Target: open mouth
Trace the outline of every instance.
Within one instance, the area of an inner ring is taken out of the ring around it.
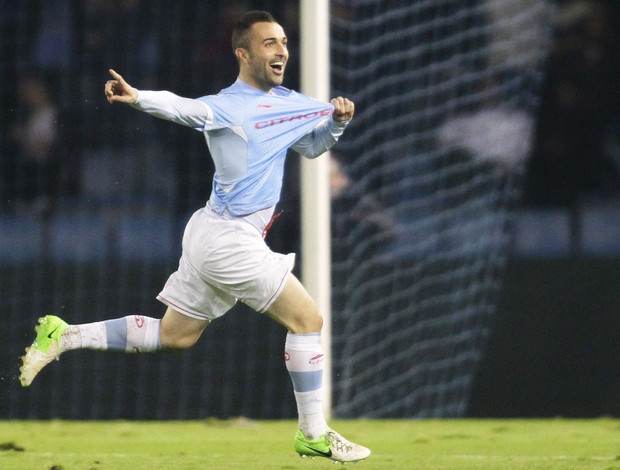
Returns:
[[[271,62],[270,66],[274,72],[280,74],[283,72],[284,66],[284,62],[282,61],[277,61],[272,63]]]

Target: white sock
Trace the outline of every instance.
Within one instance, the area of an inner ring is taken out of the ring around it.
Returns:
[[[321,394],[323,389],[319,389],[308,392],[294,392],[297,404],[299,420],[299,427],[308,439],[314,440],[326,433],[328,426],[323,414]]]
[[[130,352],[146,352],[157,351],[161,349],[159,335],[160,320],[139,315],[135,315],[106,321],[75,325],[70,325],[61,337],[61,350],[66,351],[83,348],[87,349],[112,350]]]
[[[289,334],[286,339],[285,350],[286,366],[292,380],[299,416],[299,426],[305,437],[312,440],[316,439],[326,432],[328,427],[323,414],[321,398],[322,390],[323,358],[323,352],[320,343],[320,333],[303,335]]]

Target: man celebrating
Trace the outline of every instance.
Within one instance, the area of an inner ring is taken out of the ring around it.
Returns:
[[[295,254],[284,255],[272,252],[264,242],[264,235],[272,219],[281,191],[286,153],[291,148],[306,157],[315,158],[333,146],[354,114],[354,103],[341,96],[326,104],[281,86],[288,59],[287,39],[283,29],[268,12],[254,11],[246,14],[234,27],[231,44],[239,65],[239,76],[235,83],[217,94],[194,99],[183,98],[166,91],[147,91],[134,89],[115,70],[109,70],[112,77],[105,85],[105,95],[110,103],[125,103],[151,115],[193,128],[203,133],[215,165],[211,194],[206,206],[195,212],[186,226],[178,270],[171,275],[157,298],[168,306],[162,319],[134,316],[80,325],[70,325],[51,314],[40,319],[34,343],[26,349],[19,381],[27,387],[41,369],[64,352],[81,348],[147,352],[186,349],[193,345],[210,322],[226,313],[238,300],[279,322],[288,330],[285,346],[285,361],[292,380],[299,416],[299,427],[293,445],[301,456],[326,457],[339,462],[358,461],[370,456],[370,450],[347,440],[328,427],[322,412],[321,400],[323,357],[320,341],[322,317],[314,301],[292,272]]]

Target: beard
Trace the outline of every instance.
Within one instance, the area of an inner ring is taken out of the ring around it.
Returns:
[[[263,62],[260,63],[252,61],[250,69],[252,79],[263,89],[269,89],[275,86],[281,85],[285,74],[278,74],[274,73],[269,65]]]

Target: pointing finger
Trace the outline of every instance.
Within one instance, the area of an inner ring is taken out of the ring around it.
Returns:
[[[114,70],[113,69],[109,69],[109,72],[112,77],[117,80],[122,81],[123,79],[121,75],[119,74]]]
[[[121,87],[125,87],[128,86],[128,85],[122,76],[114,70],[113,69],[109,69],[110,74]]]

